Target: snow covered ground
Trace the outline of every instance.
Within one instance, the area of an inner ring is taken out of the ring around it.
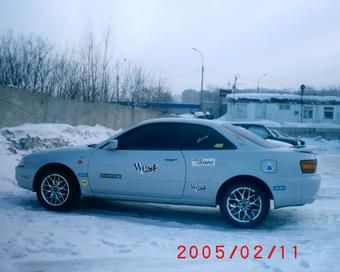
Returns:
[[[218,209],[197,207],[162,205],[86,199],[81,201],[77,210],[67,213],[46,212],[38,203],[34,193],[22,189],[17,186],[14,177],[14,168],[22,155],[33,151],[66,145],[85,144],[101,141],[116,132],[99,126],[92,127],[49,124],[39,125],[28,125],[0,130],[0,271],[244,271],[339,271],[340,263],[340,141],[326,141],[320,138],[307,139],[307,143],[316,146],[319,163],[319,172],[322,178],[322,184],[318,199],[312,204],[299,207],[286,208],[272,211],[263,225],[254,230],[239,230],[226,225],[220,216]],[[224,245],[227,256],[235,246],[247,245],[251,249],[258,244],[263,246],[263,256],[268,255],[272,245],[284,245],[286,249],[285,260],[281,259],[279,252],[275,252],[270,260],[253,258],[254,250],[250,259],[244,260],[238,255],[232,259],[219,260],[213,257],[207,260],[200,257],[194,260],[177,260],[179,245],[211,246]],[[298,249],[298,257],[294,260],[292,250],[295,244]]]

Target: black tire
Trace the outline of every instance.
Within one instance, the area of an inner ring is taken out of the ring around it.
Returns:
[[[36,192],[38,200],[42,206],[49,210],[56,211],[67,211],[73,209],[77,205],[80,195],[79,187],[77,183],[78,182],[70,172],[63,169],[48,169],[41,174],[38,178],[38,184]],[[60,184],[57,187],[56,184]]]
[[[262,223],[266,218],[269,212],[270,208],[270,201],[269,197],[261,187],[255,183],[249,182],[240,182],[242,181],[233,183],[225,188],[222,194],[221,200],[219,204],[221,213],[224,219],[231,225],[238,228],[251,228],[256,226]],[[243,198],[246,200],[242,200],[242,192],[243,194]]]

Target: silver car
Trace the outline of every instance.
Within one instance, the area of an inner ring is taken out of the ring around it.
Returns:
[[[107,198],[122,200],[219,207],[223,217],[234,226],[244,228],[253,227],[263,222],[269,212],[271,199],[275,208],[301,205],[313,202],[320,185],[320,176],[316,174],[317,162],[314,153],[281,147],[267,141],[242,128],[236,127],[223,122],[195,119],[164,118],[145,121],[112,137],[101,143],[85,147],[65,148],[35,153],[24,157],[16,168],[16,179],[20,187],[36,192],[40,204],[49,210],[60,211],[68,210],[75,207],[80,196]]]

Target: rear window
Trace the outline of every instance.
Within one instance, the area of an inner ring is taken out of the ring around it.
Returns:
[[[232,125],[230,125],[224,124],[223,127],[249,141],[259,146],[266,148],[275,148],[279,147],[279,145],[267,141],[263,139],[255,134],[251,132],[246,129]]]

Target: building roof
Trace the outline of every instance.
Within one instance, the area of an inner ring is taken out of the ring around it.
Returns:
[[[275,93],[238,93],[234,94],[230,94],[226,96],[229,100],[233,100],[233,97],[237,101],[241,101],[248,102],[246,101],[263,102],[282,103],[293,102],[300,103],[301,99],[301,95],[283,93],[285,94]],[[336,96],[326,96],[308,95],[304,95],[303,98],[304,103],[323,104],[340,104],[340,97]]]
[[[167,109],[198,109],[200,108],[200,104],[190,103],[183,103],[165,102],[157,102],[159,103],[153,102],[136,102],[132,104],[135,106],[146,107],[164,108]],[[120,102],[120,104],[125,105],[130,105],[133,103],[128,102]]]

